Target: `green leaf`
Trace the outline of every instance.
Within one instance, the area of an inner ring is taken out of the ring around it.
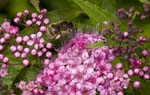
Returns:
[[[138,0],[143,3],[145,2],[149,2],[149,0]]]
[[[117,3],[116,0],[101,0],[101,5],[100,6],[101,8],[106,10],[107,12],[111,12],[112,15],[116,16],[116,12],[117,8],[115,7],[117,7]],[[99,1],[100,0],[98,0],[98,1]],[[106,5],[107,5],[107,6],[106,7]]]
[[[40,10],[39,5],[40,1],[38,0],[30,0],[30,2],[35,8],[39,13]]]
[[[149,29],[150,25],[150,24],[148,24],[143,26],[140,28],[144,29],[144,32],[140,35],[148,36],[146,37],[150,36],[150,27]]]
[[[57,9],[53,11],[49,12],[48,11],[47,17],[49,17],[53,23],[54,22],[61,20],[71,20],[78,16],[81,12],[79,9],[71,8],[65,8],[61,9]]]
[[[106,20],[113,20],[118,21],[118,19],[111,14],[113,13],[108,12],[105,10],[99,7],[95,4],[95,5],[87,1],[81,0],[73,0],[78,6],[79,4],[79,6],[89,17],[94,24],[96,24],[100,22],[102,23]]]
[[[99,41],[101,42],[97,42],[86,47],[89,48],[98,48],[104,45],[103,41]]]

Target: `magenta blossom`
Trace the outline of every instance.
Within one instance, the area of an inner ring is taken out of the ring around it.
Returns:
[[[102,37],[96,33],[90,33],[92,34],[84,33],[78,33],[70,42],[59,51],[58,56],[54,61],[49,61],[45,66],[44,70],[37,76],[37,80],[36,81],[45,87],[45,94],[43,95],[63,95],[61,94],[68,95],[96,95],[97,91],[99,91],[101,95],[116,95],[126,89],[128,85],[130,80],[127,74],[125,74],[121,69],[119,70],[123,72],[120,72],[113,69],[111,64],[110,63],[114,58],[113,54],[112,53],[112,49],[110,49],[106,46],[90,49],[86,48],[86,46],[94,43],[101,40]]]

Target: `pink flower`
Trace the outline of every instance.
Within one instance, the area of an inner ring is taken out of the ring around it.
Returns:
[[[141,59],[135,58],[130,58],[129,60],[131,64],[134,68],[136,68],[140,67],[141,63],[142,64],[140,60]]]
[[[10,26],[7,32],[11,34],[15,35],[19,32],[19,28],[15,26]]]
[[[24,90],[21,95],[34,95],[32,92]]]
[[[113,53],[112,55],[112,50],[105,46],[95,49],[96,48],[90,49],[86,48],[86,46],[98,41],[100,41],[101,36],[95,33],[91,34],[83,33],[78,33],[70,42],[59,51],[58,56],[53,62],[49,60],[43,71],[37,76],[37,81],[42,85],[47,88],[45,93],[51,95],[63,93],[63,94],[66,93],[66,95],[85,95],[83,94],[90,95],[95,95],[98,88],[99,87],[104,88],[102,89],[98,90],[101,92],[99,93],[103,93],[103,89],[105,89],[104,93],[105,92],[107,94],[102,94],[103,95],[116,95],[113,93],[117,93],[114,91],[121,91],[125,88],[119,83],[123,83],[119,80],[117,80],[119,82],[114,82],[116,79],[117,75],[115,75],[115,70],[113,70],[112,65],[108,62],[111,62],[114,58]],[[124,76],[120,76],[121,79]],[[113,89],[111,90],[108,89]]]
[[[4,29],[6,30],[4,31],[9,31],[10,26],[11,26],[9,21],[4,21],[6,22],[2,22],[4,23],[0,26]]]
[[[25,90],[26,88],[26,82],[24,81],[22,81],[16,86],[22,90]]]
[[[3,77],[7,76],[8,74],[7,69],[0,69],[0,76]]]

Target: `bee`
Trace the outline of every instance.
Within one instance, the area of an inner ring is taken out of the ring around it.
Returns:
[[[49,32],[52,38],[54,39],[58,39],[63,38],[67,36],[68,37],[75,34],[77,31],[76,24],[75,26],[72,22],[68,21],[61,21],[50,25],[50,32]]]

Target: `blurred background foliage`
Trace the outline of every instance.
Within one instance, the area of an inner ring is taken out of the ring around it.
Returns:
[[[89,28],[94,25],[94,26],[98,23],[104,20],[103,18],[105,18],[104,16],[108,16],[106,18],[111,18],[112,20],[115,19],[116,12],[117,8],[123,7],[128,9],[129,7],[133,6],[141,10],[142,6],[141,2],[137,0],[86,0],[84,1],[89,1],[88,3],[92,4],[90,12],[89,6],[82,6],[83,5],[82,3],[75,0],[40,0],[39,7],[40,5],[40,9],[45,8],[47,8],[49,12],[48,15],[52,22],[56,22],[60,20],[70,20],[76,23],[81,28],[85,29],[89,29],[89,31],[93,31]],[[7,19],[13,20],[17,12],[22,11],[25,9],[28,9],[32,11],[36,11],[34,7],[31,5],[30,1],[37,1],[35,0],[0,0],[0,24],[4,19],[8,18]],[[106,14],[101,13],[101,10],[104,10]],[[101,9],[100,11],[96,9],[97,7]],[[94,20],[92,19],[98,20],[93,23]],[[96,8],[92,8],[93,5]],[[82,4],[81,7],[79,4]],[[87,7],[87,11],[86,9],[85,7]],[[90,13],[93,12],[92,14]],[[86,5],[86,2],[85,3]]]
[[[128,9],[132,6],[136,7],[136,9],[141,10],[142,8],[142,4],[143,3],[139,2],[143,0],[80,0],[85,2],[78,2],[78,0],[40,0],[39,3],[40,1],[39,5],[40,9],[45,8],[47,8],[49,12],[47,16],[51,19],[51,22],[56,22],[62,20],[69,20],[75,23],[81,30],[87,31],[93,31],[94,27],[104,20],[109,19],[117,21],[116,20],[116,10],[121,7]],[[14,16],[15,17],[17,12],[22,11],[26,9],[28,9],[31,11],[36,11],[36,9],[32,6],[30,2],[33,1],[39,1],[37,0],[0,0],[0,23],[1,23],[5,20],[3,19],[8,19],[13,20]],[[148,23],[150,20],[147,20],[141,24],[142,23],[135,20],[136,24],[141,27],[149,27],[149,25]],[[124,30],[126,29],[125,25],[121,28]],[[150,35],[150,33],[147,32],[145,35]],[[85,1],[89,1],[90,4],[86,4],[87,2]],[[124,21],[122,19],[121,21],[124,25]],[[82,6],[83,4],[83,3],[87,6]],[[148,31],[147,28],[144,30]],[[117,20],[118,22],[121,20]],[[96,10],[99,9],[101,10]],[[100,27],[102,27],[101,25]],[[79,5],[80,4],[82,5]]]

